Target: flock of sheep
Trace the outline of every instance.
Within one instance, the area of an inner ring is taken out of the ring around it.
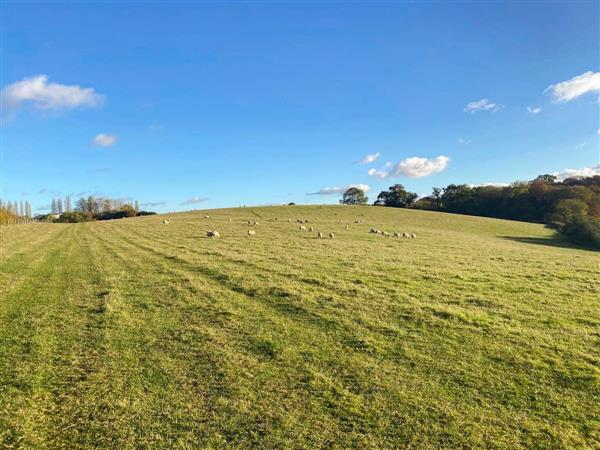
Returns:
[[[402,232],[395,232],[391,233],[375,228],[370,228],[369,233],[376,234],[386,237],[400,237],[404,238],[415,239],[416,235],[414,233]],[[317,230],[312,226],[308,226],[304,225],[309,222],[307,219],[297,219],[296,222],[300,224],[298,228],[301,231],[313,232],[316,231],[316,238],[321,239],[325,236],[321,230]],[[209,238],[220,238],[220,233],[215,230],[207,230],[205,235]],[[252,220],[248,220],[248,227],[255,227],[259,225],[259,222]],[[247,234],[249,237],[256,236],[256,229],[248,229]],[[360,219],[355,219],[355,224],[364,224],[364,220]],[[332,230],[328,235],[329,239],[334,239],[335,235]],[[171,223],[170,219],[165,219],[161,222],[164,224],[169,224]],[[203,219],[210,219],[210,215],[204,215]],[[349,225],[345,224],[344,227],[345,231],[349,229]],[[231,217],[227,221],[232,222]],[[292,222],[292,219],[288,219],[288,222]],[[275,217],[275,221],[279,220]]]

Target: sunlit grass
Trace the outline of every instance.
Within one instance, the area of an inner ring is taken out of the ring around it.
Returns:
[[[3,247],[0,269],[0,447],[45,448],[187,448],[210,447],[300,448],[487,447],[592,448],[600,444],[600,254],[570,247],[540,225],[420,211],[367,207],[292,207],[216,209],[204,220],[205,212],[173,214],[169,225],[161,225],[164,215],[82,224],[41,224],[1,228]],[[309,219],[308,226],[335,234],[335,239],[316,239],[316,233],[300,232],[295,219]],[[417,239],[386,238],[368,233],[369,228],[416,233]],[[247,237],[248,219],[259,220],[256,237]],[[205,238],[208,228],[220,231],[221,239]]]

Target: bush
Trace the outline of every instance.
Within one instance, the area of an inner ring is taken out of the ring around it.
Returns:
[[[563,226],[561,231],[570,238],[573,242],[598,249],[600,250],[600,221],[588,216],[576,216],[570,221]]]
[[[61,223],[74,223],[85,222],[93,220],[90,214],[83,213],[79,212],[68,212],[60,215],[55,221]]]

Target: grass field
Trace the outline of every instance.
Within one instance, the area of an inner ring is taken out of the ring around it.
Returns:
[[[162,226],[163,215],[83,224],[39,224],[3,227],[0,272],[0,448],[457,448],[600,448],[600,253],[568,247],[540,225],[422,211],[367,207],[296,206],[230,209],[168,215],[173,223]],[[309,218],[308,224],[337,235],[334,240],[315,238],[315,233],[300,232],[288,219]],[[417,240],[386,238],[367,233],[372,226],[386,230],[416,232]],[[248,219],[258,220],[257,237],[246,236]],[[222,239],[204,238],[206,229],[218,229]]]

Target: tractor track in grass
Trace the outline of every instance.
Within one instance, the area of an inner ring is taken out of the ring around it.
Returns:
[[[10,319],[9,326],[3,330],[18,346],[1,346],[9,350],[2,359],[2,379],[13,379],[13,384],[3,387],[5,397],[21,405],[19,410],[14,410],[4,416],[5,424],[0,425],[5,434],[0,437],[0,442],[8,446],[38,447],[43,442],[50,444],[62,435],[64,427],[69,425],[71,420],[81,415],[76,402],[84,389],[86,379],[97,370],[100,359],[103,319],[97,312],[101,306],[94,294],[94,286],[87,281],[92,273],[89,254],[80,252],[82,246],[81,225],[64,229],[49,246],[46,256],[33,272],[30,283],[11,292],[4,300],[13,300],[13,304],[18,304],[19,312]],[[7,370],[11,371],[12,375],[5,376]],[[23,322],[28,322],[28,326],[21,326]]]

